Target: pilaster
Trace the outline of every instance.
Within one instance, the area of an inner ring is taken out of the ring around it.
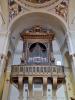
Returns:
[[[8,100],[9,95],[10,91],[10,77],[11,71],[11,67],[8,67],[7,70],[5,79],[3,92],[2,99],[3,100]]]
[[[73,80],[72,71],[66,71],[66,78],[65,76],[66,83],[66,87],[68,96],[68,100],[70,100],[72,99],[70,98],[75,99],[75,95],[74,88]]]
[[[3,89],[4,87],[5,78],[6,74],[6,66],[7,56],[1,55],[0,68],[0,97],[1,99]]]
[[[0,48],[1,46],[0,51],[0,97],[1,97],[3,89],[5,79],[6,69],[6,63],[8,58],[7,55],[9,43],[9,35],[5,33],[0,33]]]

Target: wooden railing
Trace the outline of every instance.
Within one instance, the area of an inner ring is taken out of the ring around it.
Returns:
[[[43,76],[47,76],[51,77],[55,76],[60,77],[64,77],[64,67],[62,66],[49,66],[45,65],[47,66],[43,65],[45,66],[41,65],[43,66],[39,65],[41,66],[37,65],[30,66],[22,65],[13,65],[11,66],[12,70],[12,74],[11,72],[12,77],[16,77],[21,75],[26,76],[41,76],[39,77]]]

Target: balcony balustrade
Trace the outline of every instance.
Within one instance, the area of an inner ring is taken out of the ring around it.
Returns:
[[[11,66],[12,70],[12,74],[11,72],[12,77],[17,77],[21,75],[22,76],[26,77],[27,75],[27,77],[29,76],[42,77],[40,76],[44,77],[43,76],[51,77],[56,76],[60,78],[63,78],[65,76],[64,71],[64,67],[62,66],[56,66],[58,65],[54,66],[49,66],[45,65],[47,66],[43,65],[13,65]]]

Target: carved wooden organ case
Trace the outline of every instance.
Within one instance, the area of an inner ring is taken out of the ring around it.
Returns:
[[[54,62],[53,52],[52,41],[53,40],[55,35],[53,31],[48,29],[48,30],[43,28],[40,26],[35,26],[30,29],[26,30],[20,34],[23,41],[23,51],[21,61],[22,64],[53,64]]]

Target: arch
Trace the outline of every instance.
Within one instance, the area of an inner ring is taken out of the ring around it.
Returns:
[[[31,44],[31,45],[29,49],[29,50],[31,53],[36,46],[37,45],[39,45],[44,53],[45,50],[46,52],[46,47],[43,43],[38,42]]]
[[[35,25],[40,25],[48,29],[52,29],[56,34],[57,41],[58,39],[59,41],[57,42],[61,43],[60,46],[61,48],[61,46],[64,42],[64,39],[67,34],[68,36],[68,31],[67,33],[68,30],[66,22],[60,17],[58,15],[50,13],[51,12],[43,11],[39,11],[41,12],[37,11],[36,12],[34,11],[31,12],[21,13],[12,20],[10,24],[8,29],[9,31],[10,34],[11,32],[11,37],[15,38],[14,39],[13,41],[14,45],[15,45],[17,41],[20,36],[20,33],[24,31],[26,29],[30,28]]]
[[[33,11],[26,11],[28,12],[23,13],[25,12],[18,14],[20,15],[18,15],[11,21],[9,25],[8,30],[11,34],[12,31],[11,30],[14,25],[24,16],[29,16],[33,14],[40,14],[38,15],[43,14],[50,16],[52,16],[52,18],[54,18],[58,20],[59,23],[60,21],[61,25],[65,31],[66,33],[68,31],[68,27],[66,22],[65,22],[63,18],[62,18],[56,14],[53,14],[49,12],[45,11],[35,11],[37,12]]]

